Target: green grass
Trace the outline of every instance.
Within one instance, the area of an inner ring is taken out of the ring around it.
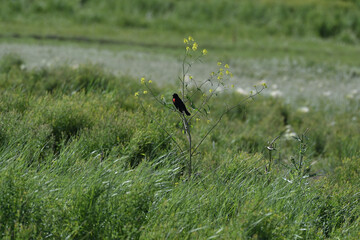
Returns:
[[[90,26],[94,24],[111,25],[122,28],[146,28],[160,30],[174,29],[179,32],[197,31],[203,29],[231,35],[242,33],[263,33],[298,36],[307,35],[315,35],[323,38],[338,37],[346,41],[357,41],[360,33],[358,14],[359,1],[342,1],[338,0],[324,1],[285,1],[281,0],[273,1],[239,1],[228,0],[220,2],[214,0],[208,1],[191,1],[187,0],[177,1],[140,0],[134,1],[111,1],[99,2],[91,0],[67,1],[42,1],[31,2],[19,0],[10,3],[5,1],[1,2],[1,16],[3,22],[23,22],[34,21],[39,23],[44,22],[48,25],[62,26],[74,24],[85,26]]]
[[[3,36],[15,34],[22,36],[34,34],[40,35],[81,36],[111,39],[130,40],[130,42],[175,44],[180,36],[191,34],[203,43],[225,40],[232,43],[239,43],[243,38],[260,39],[267,35],[275,37],[281,36],[298,38],[311,37],[334,40],[350,44],[357,44],[360,36],[360,23],[358,19],[359,11],[359,1],[345,1],[339,0],[319,1],[311,0],[307,1],[263,0],[254,1],[250,0],[239,1],[229,0],[223,1],[209,0],[194,1],[184,0],[178,1],[140,0],[108,1],[100,2],[92,0],[65,1],[52,0],[48,1],[40,0],[32,2],[22,0],[11,1],[0,1],[1,22],[0,27]],[[204,34],[203,40],[199,37]]]
[[[145,112],[133,94],[142,87],[136,78],[121,73],[117,77],[98,65],[63,66],[28,68],[29,60],[36,66],[36,55],[25,56],[6,55],[0,59],[0,237],[4,239],[166,239],[205,239],[209,238],[228,239],[360,239],[359,179],[360,133],[360,99],[356,96],[347,98],[336,94],[358,86],[360,52],[358,44],[360,33],[358,1],[286,1],[282,0],[242,1],[161,1],[155,0],[95,1],[91,0],[37,1],[0,1],[2,43],[12,43],[14,34],[22,37],[15,42],[35,47],[40,42],[26,38],[34,34],[116,40],[119,44],[82,43],[42,40],[41,44],[72,47],[107,49],[113,52],[126,50],[128,62],[136,62],[138,52],[145,54],[148,60],[157,59],[156,73],[164,76],[164,81],[152,71],[144,73],[160,85],[154,91],[169,101],[173,92],[178,91],[172,84],[166,84],[177,77],[174,69],[163,69],[165,62],[175,64],[183,52],[182,38],[192,34],[203,48],[209,49],[209,56],[195,76],[201,78],[201,71],[213,68],[218,60],[228,62],[238,79],[248,79],[249,87],[263,78],[280,85],[285,78],[292,82],[286,98],[272,98],[265,94],[229,113],[203,143],[194,157],[193,177],[187,180],[187,159],[148,113],[172,134],[184,149],[186,138],[182,133],[176,114],[157,105],[147,95],[140,98],[148,103]],[[220,115],[226,103],[240,101],[246,96],[230,91],[220,95],[210,108],[212,122]],[[300,171],[295,168],[299,161],[299,142],[291,137],[291,133],[301,134],[309,127],[307,150],[303,156],[305,168]],[[210,127],[206,119],[192,122],[193,141],[198,142]],[[285,130],[278,142],[270,172],[264,171],[269,159],[265,145]],[[331,97],[321,97],[322,91],[331,89]],[[137,61],[137,71],[148,69]],[[309,106],[309,113],[298,110],[304,106]],[[304,93],[298,92],[306,84]]]
[[[360,223],[358,163],[360,150],[359,113],[359,99],[346,99],[347,103],[331,104],[321,101],[306,114],[296,110],[302,103],[286,104],[283,99],[261,96],[226,115],[221,125],[212,132],[201,147],[194,160],[194,177],[188,180],[183,173],[186,162],[186,155],[182,155],[158,125],[143,111],[134,95],[141,87],[137,80],[127,76],[115,76],[95,65],[83,65],[76,69],[66,66],[29,70],[21,69],[23,60],[17,56],[9,55],[0,60],[0,205],[0,235],[5,239],[43,238],[98,239],[120,239],[124,238],[147,239],[212,238],[229,239],[287,239],[291,238],[318,239],[331,238],[358,239],[360,232]],[[265,173],[268,156],[265,147],[268,142],[290,126],[298,135],[310,127],[308,146],[304,158],[308,173],[304,175],[295,170],[290,159],[299,157],[299,143],[294,139],[284,136],[278,141],[271,173]],[[146,107],[163,127],[174,133],[177,140],[183,147],[186,140],[178,124],[179,120],[173,111],[165,111],[145,96],[141,97],[151,105]],[[235,102],[245,98],[234,91],[219,96],[210,109],[215,120],[229,99]],[[205,121],[193,122],[194,141],[198,141],[210,126]],[[168,99],[176,89],[166,86],[154,90]]]

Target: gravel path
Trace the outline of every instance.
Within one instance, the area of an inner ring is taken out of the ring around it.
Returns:
[[[299,60],[279,59],[263,60],[259,59],[245,60],[239,58],[230,60],[229,64],[235,77],[230,84],[234,84],[237,91],[242,92],[249,92],[253,85],[265,81],[270,88],[266,90],[266,94],[283,97],[290,102],[296,101],[300,98],[309,100],[309,105],[320,99],[332,102],[341,102],[347,98],[353,98],[360,99],[360,68],[352,68],[344,66],[337,66],[330,68],[326,66],[308,66],[305,61]],[[67,64],[75,67],[81,64],[92,63],[102,65],[106,69],[118,75],[128,75],[137,78],[144,76],[148,79],[152,79],[160,84],[174,83],[179,75],[181,63],[177,58],[165,54],[141,52],[132,49],[113,52],[107,49],[71,46],[67,45],[58,46],[39,44],[5,43],[0,43],[0,57],[8,53],[16,53],[24,59],[27,68],[46,67]],[[209,73],[217,69],[216,62],[209,62],[195,65],[191,74],[199,79],[205,79]]]

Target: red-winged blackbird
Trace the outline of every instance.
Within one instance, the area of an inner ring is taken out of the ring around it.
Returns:
[[[173,102],[175,106],[181,113],[185,112],[186,114],[186,115],[190,116],[190,114],[186,108],[185,104],[183,102],[175,92],[173,95]]]

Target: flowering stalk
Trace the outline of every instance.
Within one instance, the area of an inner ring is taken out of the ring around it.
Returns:
[[[209,124],[212,122],[208,117],[209,112],[205,108],[210,102],[213,97],[216,96],[219,91],[226,89],[225,82],[233,76],[231,72],[228,64],[217,62],[219,68],[217,72],[212,72],[208,78],[199,82],[192,76],[188,75],[193,64],[198,61],[209,52],[205,49],[198,51],[199,46],[191,36],[184,39],[185,48],[185,52],[182,64],[182,74],[179,78],[182,99],[185,103],[190,101],[193,108],[192,115],[187,118],[184,113],[179,111],[172,105],[166,103],[163,97],[158,98],[149,85],[153,82],[150,80],[145,82],[145,78],[141,78],[141,83],[147,88],[141,93],[151,95],[158,103],[173,111],[177,112],[180,119],[183,125],[183,132],[186,133],[188,146],[185,152],[188,152],[188,165],[187,163],[188,178],[191,179],[193,166],[192,165],[193,159],[192,159],[197,150],[207,137],[220,122],[225,114],[238,107],[242,104],[250,99],[252,99],[259,94],[267,87],[264,83],[259,90],[255,85],[255,93],[251,92],[250,95],[238,103],[225,109],[220,116],[210,127],[204,136],[200,138],[199,142],[195,145],[193,144],[192,135],[190,129],[192,127],[191,123],[192,119],[196,119],[196,122],[199,122],[202,116],[207,118],[206,122]],[[182,153],[184,152],[173,136],[174,134],[169,133],[160,123],[153,118],[152,114],[149,114],[152,118],[161,128],[174,142]],[[195,106],[195,103],[191,101],[195,98],[196,94],[201,94],[202,101]],[[136,92],[134,97],[138,97],[140,93]],[[145,107],[141,105],[145,111],[149,111]],[[230,88],[234,88],[232,84]],[[191,85],[191,89],[187,87]]]

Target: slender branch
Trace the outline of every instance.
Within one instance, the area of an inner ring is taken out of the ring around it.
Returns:
[[[261,89],[256,91],[257,92],[247,97],[241,101],[237,104],[231,107],[224,111],[216,122],[209,130],[196,146],[193,151],[193,153],[194,153],[206,138],[218,124],[222,119],[224,115],[231,111],[242,104],[244,102],[251,98],[251,99],[262,92],[265,88],[264,85]]]

